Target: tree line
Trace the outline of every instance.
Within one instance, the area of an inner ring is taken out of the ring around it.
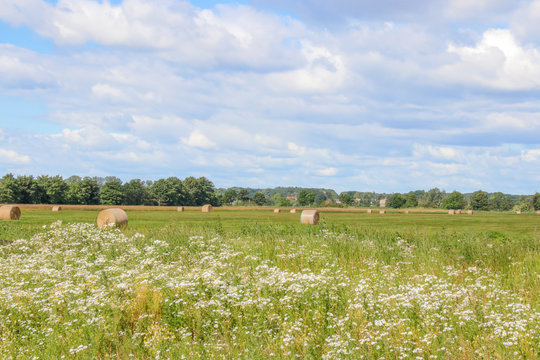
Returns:
[[[53,176],[43,175],[36,177],[24,175],[18,176],[7,174],[0,179],[0,203],[41,204],[118,205],[198,206],[209,204],[216,206],[225,205],[268,205],[285,207],[292,206],[379,207],[379,200],[386,199],[386,206],[393,208],[412,208],[416,207],[454,209],[493,210],[501,211],[516,210],[524,211],[540,209],[540,194],[515,196],[496,192],[492,194],[479,190],[471,194],[463,194],[457,191],[450,193],[434,188],[427,191],[419,190],[403,193],[386,194],[382,193],[348,191],[337,194],[333,189],[321,189],[290,187],[279,187],[271,189],[258,189],[242,188],[216,189],[213,183],[205,177],[188,177],[183,180],[176,177],[171,177],[154,181],[134,179],[124,183],[118,177],[86,177],[74,176],[64,179],[60,175]]]
[[[182,180],[176,177],[171,177],[154,181],[134,179],[124,183],[117,177],[84,177],[74,176],[64,179],[60,175],[53,176],[43,175],[35,178],[31,176],[15,176],[11,174],[7,174],[0,179],[0,203],[39,204],[116,205],[164,205],[175,206],[179,205],[194,206],[209,204],[216,206],[220,205],[218,197],[213,183],[204,177],[188,177]]]

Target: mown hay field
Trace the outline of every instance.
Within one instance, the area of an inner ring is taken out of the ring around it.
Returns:
[[[300,213],[274,213],[272,209],[220,209],[204,214],[199,209],[127,210],[130,225],[124,230],[113,229],[99,230],[95,224],[98,210],[63,208],[61,212],[25,207],[19,221],[0,221],[0,358],[225,359],[381,359],[532,359],[540,357],[540,235],[537,231],[540,214],[484,213],[453,215],[426,212],[410,213],[323,212],[318,226],[300,225]]]

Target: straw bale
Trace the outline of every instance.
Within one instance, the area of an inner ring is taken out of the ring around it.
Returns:
[[[178,207],[177,208],[177,212],[183,212],[185,210],[184,207],[185,206],[180,206]]]
[[[405,210],[405,214],[409,214],[411,212],[409,210]]]
[[[521,214],[521,211],[519,210],[515,212],[518,214]]]
[[[3,220],[19,220],[20,216],[21,216],[21,212],[19,207],[14,205],[5,205],[0,207],[0,219]]]
[[[473,210],[468,210],[467,213],[469,215],[473,215]]]
[[[448,209],[448,214],[450,215],[454,215],[455,214],[455,210],[454,209],[450,209],[449,211]]]
[[[458,211],[457,209],[455,213],[457,214],[461,214],[462,210],[461,212],[461,209],[458,209]]]
[[[291,208],[290,213],[296,213],[299,211],[295,208],[293,209],[292,210]]]
[[[208,204],[202,207],[202,212],[207,213],[212,212],[213,210],[213,206]]]
[[[384,214],[387,212],[384,210],[380,210],[379,212],[380,214]]]
[[[60,206],[53,206],[51,210],[54,212],[57,212],[62,210],[62,207]]]
[[[540,210],[537,210],[536,213],[539,214],[540,214]]]
[[[319,221],[319,214],[317,210],[303,210],[301,214],[301,224],[304,224],[317,225]]]
[[[275,208],[277,209],[274,209],[274,213],[280,213],[280,209],[279,208]]]
[[[104,210],[99,213],[97,219],[97,223],[98,227],[102,229],[106,227],[111,226],[123,228],[127,227],[128,223],[128,218],[127,213],[123,210],[119,208],[110,208]]]
[[[367,212],[369,214],[373,213],[372,212],[372,209],[368,209]]]

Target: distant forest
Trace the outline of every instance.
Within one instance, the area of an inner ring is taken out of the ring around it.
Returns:
[[[18,176],[7,174],[0,179],[0,203],[35,204],[121,205],[200,206],[205,204],[233,206],[307,206],[330,207],[376,207],[409,208],[419,207],[428,208],[490,210],[505,211],[511,210],[530,211],[540,209],[540,194],[526,195],[510,195],[499,192],[489,193],[479,190],[473,193],[448,192],[435,188],[426,191],[418,190],[403,193],[385,193],[346,191],[339,194],[330,189],[291,187],[280,187],[264,189],[257,189],[236,187],[216,189],[213,183],[205,177],[188,177],[183,180],[176,177],[171,177],[154,181],[135,179],[125,182],[114,176],[102,177],[86,177],[74,176],[64,179],[58,175],[54,176],[42,175],[37,177],[24,175]]]

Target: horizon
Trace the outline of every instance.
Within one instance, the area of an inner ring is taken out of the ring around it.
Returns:
[[[83,0],[7,0],[0,4],[0,173],[17,175],[56,174],[66,178],[74,174],[152,180],[170,177],[205,176],[218,188],[238,187],[264,189],[289,186],[378,193],[406,193],[408,189],[433,189],[470,193],[479,190],[509,194],[533,194],[539,191],[540,157],[540,1],[432,2],[358,1],[353,4],[342,0],[331,3],[312,0],[297,2],[258,0],[231,1],[125,0],[103,1]]]

